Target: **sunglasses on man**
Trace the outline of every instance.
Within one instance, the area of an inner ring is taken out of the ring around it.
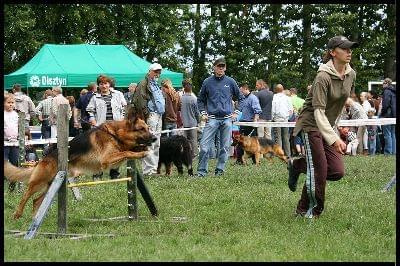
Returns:
[[[224,66],[225,68],[225,64],[218,64],[217,67],[223,68]]]

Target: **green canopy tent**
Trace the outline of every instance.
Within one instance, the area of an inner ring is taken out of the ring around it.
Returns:
[[[45,44],[33,58],[22,67],[13,73],[4,76],[4,88],[8,89],[12,88],[13,84],[18,83],[24,88],[47,88],[58,85],[64,88],[74,88],[85,87],[91,82],[95,82],[98,74],[104,74],[114,78],[116,82],[116,87],[128,87],[130,83],[135,82],[137,83],[144,78],[151,63],[137,56],[123,45],[99,45],[79,44],[65,45]],[[163,69],[160,79],[167,78],[171,80],[174,87],[182,87],[181,83],[183,79],[183,73],[174,72],[167,69]]]

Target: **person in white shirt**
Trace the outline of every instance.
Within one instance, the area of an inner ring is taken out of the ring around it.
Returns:
[[[60,104],[67,104],[68,108],[68,113],[67,111],[68,117],[68,122],[71,118],[72,114],[71,108],[69,102],[62,94],[62,88],[58,86],[52,87],[52,91],[54,96],[52,100],[52,104],[50,112],[51,135],[51,138],[56,138],[57,136],[57,124],[58,108]]]
[[[275,88],[275,93],[273,97],[271,113],[272,113],[272,121],[277,122],[288,122],[289,118],[293,113],[293,106],[290,98],[284,93],[284,89],[283,85],[279,84]],[[290,157],[291,153],[289,137],[289,132],[288,127],[274,127],[273,130],[274,139],[275,143],[279,144],[284,150],[286,156]]]
[[[368,114],[368,112],[372,107],[369,101],[368,100],[368,93],[366,92],[361,92],[360,95],[360,100],[362,104],[362,106],[366,114]],[[363,136],[363,140],[364,154],[368,151],[368,133],[366,129],[365,132]]]

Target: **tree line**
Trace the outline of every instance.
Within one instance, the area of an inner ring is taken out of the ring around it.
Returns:
[[[227,73],[241,83],[246,81],[253,88],[257,79],[265,79],[270,86],[281,82],[286,88],[297,87],[300,95],[305,96],[307,85],[312,82],[329,38],[336,35],[343,35],[361,45],[353,51],[352,67],[357,71],[356,92],[366,91],[369,80],[380,80],[387,76],[395,80],[396,72],[396,16],[394,4],[363,4],[358,4],[110,4],[4,4],[4,73],[8,74],[18,69],[31,59],[45,43],[62,44],[123,44],[136,54],[150,62],[155,60],[172,70],[185,73],[185,77],[192,77],[195,93],[199,90],[202,82],[211,72],[212,61],[219,56],[225,56],[227,63]]]

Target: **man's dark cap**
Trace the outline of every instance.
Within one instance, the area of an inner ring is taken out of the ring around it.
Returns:
[[[226,62],[224,57],[221,57],[215,60],[213,65],[215,66],[221,64],[227,65],[226,64]]]
[[[356,42],[349,41],[346,37],[342,36],[335,36],[328,41],[327,48],[329,49],[333,49],[337,47],[345,49],[349,48],[353,48],[358,47],[359,44]]]

